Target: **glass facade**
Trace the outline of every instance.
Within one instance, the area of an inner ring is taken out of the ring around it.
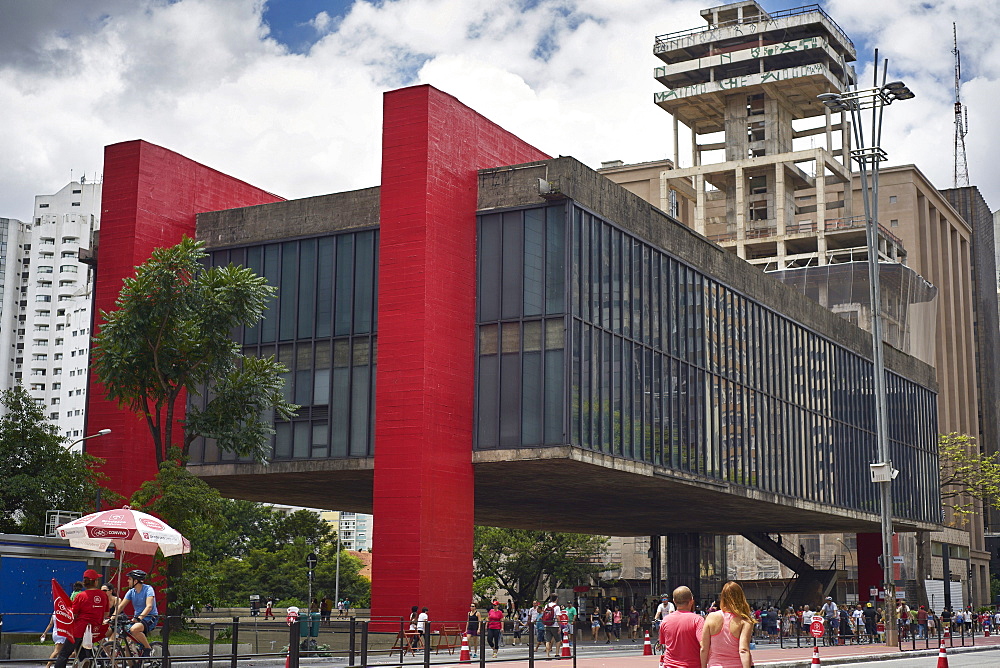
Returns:
[[[732,289],[673,256],[572,203],[562,202],[533,208],[480,215],[476,447],[480,449],[568,444],[678,471],[838,507],[878,513],[877,489],[869,480],[868,463],[876,460],[871,362]],[[893,487],[895,515],[915,520],[939,522],[935,392],[890,372],[888,382],[892,460],[901,473]]]
[[[211,251],[209,261],[216,266],[232,263],[247,266],[278,288],[277,300],[272,301],[260,324],[233,333],[247,356],[275,356],[289,371],[284,375],[286,398],[301,406],[296,419],[275,421],[271,460],[365,457],[373,455],[377,312],[378,231],[373,229],[325,236]],[[223,461],[250,461],[219,450],[211,440],[199,439],[191,447],[191,464]]]

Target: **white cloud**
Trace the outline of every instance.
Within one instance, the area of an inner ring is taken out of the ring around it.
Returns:
[[[0,216],[29,217],[34,194],[58,190],[73,171],[99,172],[105,144],[137,138],[147,139],[283,196],[299,197],[372,185],[378,183],[382,92],[413,83],[432,83],[550,154],[572,155],[593,166],[606,159],[651,160],[673,155],[669,117],[651,102],[654,91],[652,44],[655,35],[703,24],[698,10],[714,3],[703,0],[359,0],[336,21],[322,11],[310,21],[318,39],[306,53],[293,53],[268,35],[260,0],[95,1],[60,13],[47,1],[2,4],[0,20],[0,95],[5,111],[1,132]],[[1000,50],[983,26],[997,25],[1000,3],[938,2],[928,5],[900,0],[830,0],[826,8],[859,44],[878,44],[890,61],[891,77],[906,79],[919,97],[888,110],[886,145],[893,163],[915,162],[943,188],[951,183],[951,19],[958,15],[970,121],[969,172],[994,206],[1000,206],[1000,177],[990,171],[989,154],[996,141],[990,106],[999,95]]]

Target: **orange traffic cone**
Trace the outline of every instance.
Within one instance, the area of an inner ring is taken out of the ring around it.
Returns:
[[[643,655],[645,656],[653,654],[648,631],[646,631],[644,638]]]
[[[463,634],[459,660],[466,663],[471,661],[467,634]]]
[[[820,666],[820,660],[819,656],[818,647],[814,647],[811,664],[813,666]]]
[[[946,647],[943,642],[940,647],[938,659],[937,668],[948,668],[948,661],[947,656]]]
[[[560,658],[571,658],[572,654],[570,649],[569,638],[567,631],[563,631],[563,638],[561,647],[561,651]]]

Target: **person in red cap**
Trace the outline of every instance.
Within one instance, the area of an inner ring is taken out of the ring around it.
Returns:
[[[54,668],[65,668],[69,658],[74,651],[78,651],[78,657],[82,659],[90,657],[92,652],[88,649],[82,649],[85,633],[88,625],[91,629],[91,637],[98,642],[105,636],[107,630],[104,621],[107,615],[109,604],[109,595],[98,587],[98,581],[102,576],[96,571],[88,568],[83,574],[84,589],[72,600],[72,607],[74,618],[71,628],[71,633],[74,638],[74,642],[65,642],[59,655],[54,664]]]

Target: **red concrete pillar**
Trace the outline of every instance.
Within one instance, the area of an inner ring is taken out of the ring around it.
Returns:
[[[477,169],[541,160],[549,157],[460,103],[456,99],[427,85],[387,92],[384,101],[380,234],[374,495],[374,520],[372,616],[408,616],[411,605],[427,606],[432,620],[462,620],[471,598],[474,485],[471,460],[474,386]]]
[[[99,254],[94,294],[94,313],[113,310],[124,278],[134,275],[134,267],[148,259],[155,248],[175,245],[185,235],[194,237],[196,213],[281,201],[278,197],[161,147],[139,140],[106,146],[105,155]],[[113,430],[109,436],[87,440],[87,452],[107,460],[102,470],[109,476],[107,486],[127,498],[145,481],[154,477],[157,471],[152,439],[144,422],[133,413],[106,399],[104,389],[92,374],[87,399],[87,433],[107,428]],[[99,317],[95,322],[94,333],[101,327]]]
[[[880,589],[883,582],[883,571],[877,560],[882,552],[882,541],[880,533],[857,533],[856,538],[856,548],[858,564],[858,587],[859,601],[875,600],[870,597],[870,589],[874,587]]]

